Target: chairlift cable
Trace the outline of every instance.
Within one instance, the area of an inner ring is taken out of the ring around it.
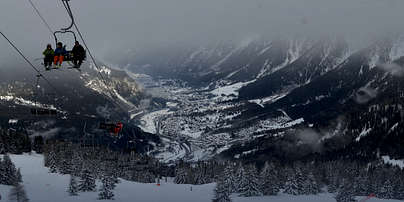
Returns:
[[[92,60],[94,65],[97,69],[98,70],[98,74],[108,90],[114,104],[126,112],[127,110],[122,107],[116,100],[116,96],[111,89],[108,84],[107,81],[101,72],[101,69],[95,59],[85,40],[84,39],[83,35],[78,27],[78,26],[75,20],[71,9],[69,3],[68,5],[68,0],[62,0],[63,4],[72,20],[73,25],[75,28],[86,49]]]
[[[39,69],[34,66],[27,58],[14,44],[1,30],[0,33],[6,40],[19,54],[37,73],[38,76],[43,78],[49,85],[52,88],[57,92],[58,92],[57,88],[41,73]]]
[[[44,24],[48,29],[50,31],[51,35],[53,35],[53,31],[52,29],[45,19],[41,14],[40,12],[32,1],[33,0],[28,0],[31,5],[37,14],[41,19]]]

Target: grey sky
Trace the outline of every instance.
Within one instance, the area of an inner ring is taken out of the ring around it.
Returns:
[[[96,56],[102,57],[114,50],[115,54],[130,49],[153,49],[161,46],[197,44],[203,44],[220,40],[241,40],[246,37],[254,36],[295,35],[305,35],[318,36],[326,34],[343,34],[353,41],[361,42],[385,32],[394,32],[404,30],[404,23],[403,0],[71,0],[72,8],[79,26]],[[32,58],[40,57],[41,51],[46,44],[53,41],[48,31],[34,12],[27,0],[0,0],[0,29],[7,34]],[[68,24],[68,18],[59,0],[33,0],[54,30],[58,29]],[[0,64],[18,58],[9,48],[2,38],[0,41]],[[304,18],[308,23],[302,23]]]

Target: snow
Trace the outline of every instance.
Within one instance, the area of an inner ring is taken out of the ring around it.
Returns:
[[[23,184],[30,202],[86,202],[97,201],[98,192],[79,193],[79,196],[70,196],[66,193],[70,177],[69,175],[64,175],[49,173],[47,168],[43,167],[43,156],[38,154],[33,153],[32,155],[27,154],[21,155],[10,155],[17,168],[21,168],[21,172],[23,177]],[[181,185],[173,184],[170,179],[166,183],[163,179],[160,187],[155,184],[146,184],[127,181],[121,179],[121,183],[119,183],[114,191],[116,202],[131,202],[135,200],[142,202],[207,202],[212,200],[215,184],[197,185]],[[318,195],[295,196],[284,194],[279,194],[278,196],[258,197],[251,197],[247,198],[239,196],[233,193],[232,198],[234,202],[293,202],[297,201],[304,202],[335,202],[334,194],[323,193]],[[1,201],[7,201],[7,197],[11,186],[0,185],[0,189]],[[398,202],[398,200],[392,200],[370,199],[369,202]],[[357,199],[361,199],[365,197],[357,197]],[[98,186],[101,184],[97,182]]]
[[[135,113],[130,113],[133,111],[129,111],[130,115],[130,119],[133,119],[143,113],[144,113],[144,111],[140,111]]]
[[[56,107],[52,105],[47,105],[39,103],[36,103],[32,101],[26,100],[24,98],[7,95],[8,96],[0,96],[0,100],[6,101],[10,101],[14,102],[14,103],[19,105],[26,106],[38,107],[48,109],[56,110]]]
[[[262,107],[264,107],[264,103],[265,104],[269,102],[272,103],[277,101],[277,100],[281,99],[287,95],[289,93],[280,93],[282,94],[278,94],[263,98],[261,99],[259,99],[247,100],[251,103],[255,103],[261,106]]]
[[[378,65],[380,60],[380,56],[377,54],[373,55],[370,59],[368,65],[369,63],[369,68],[373,68],[377,66]]]
[[[17,168],[21,168],[24,184],[27,194],[31,202],[52,202],[56,201],[61,202],[82,202],[97,201],[98,192],[79,193],[79,196],[73,197],[68,195],[66,191],[69,183],[70,176],[66,175],[54,174],[48,173],[48,169],[43,167],[43,156],[36,154],[26,155],[10,155]],[[213,195],[214,184],[210,184],[199,186],[187,185],[177,185],[170,182],[166,183],[162,181],[161,186],[156,186],[156,184],[145,184],[126,181],[121,179],[121,183],[118,184],[114,192],[116,197],[114,201],[121,202],[131,202],[135,199],[142,202],[156,202],[160,201],[173,202],[186,202],[190,201],[197,202],[201,202],[210,201]],[[0,192],[2,196],[7,196],[10,188],[9,186],[0,186]],[[190,186],[192,186],[192,191],[190,191]]]
[[[167,115],[173,113],[168,111],[171,109],[163,109],[158,111],[152,112],[143,116],[140,120],[141,121],[141,125],[139,127],[144,131],[150,133],[156,134],[157,132],[156,117],[159,117],[163,115]]]
[[[400,167],[402,169],[404,169],[404,160],[396,160],[392,159],[388,156],[382,156],[383,161],[387,164],[389,164]]]
[[[9,119],[9,122],[7,123],[12,124],[17,124],[19,120],[17,119]]]
[[[167,107],[177,107],[178,105],[178,103],[172,102],[168,102],[166,103]]]
[[[367,128],[363,129],[361,133],[359,135],[355,140],[357,142],[359,142],[361,138],[367,135],[371,132],[372,128],[366,129]]]
[[[404,36],[400,36],[397,41],[396,41],[391,49],[389,56],[390,60],[393,61],[394,61],[404,56]]]
[[[211,69],[216,70],[232,56],[238,52],[249,46],[253,41],[254,43],[255,38],[253,37],[249,37],[241,41],[239,45],[223,58],[211,67]]]
[[[238,91],[244,86],[249,84],[250,83],[254,82],[256,80],[251,80],[253,81],[244,82],[240,82],[225,86],[214,89],[216,90],[211,91],[212,94],[218,96],[216,97],[228,96],[233,95],[237,96],[239,95]]]
[[[272,43],[268,45],[270,46],[268,46],[262,50],[259,54],[260,55],[264,54],[266,52],[270,49],[272,48],[272,44]]]
[[[194,138],[198,138],[202,135],[203,131],[198,131],[196,132],[190,128],[189,124],[185,124],[183,125],[184,129],[185,130],[181,130],[180,133],[185,136],[188,136]]]

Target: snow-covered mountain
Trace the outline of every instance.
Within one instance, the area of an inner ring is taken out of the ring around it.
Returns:
[[[159,157],[170,159],[183,158],[191,160],[211,158],[217,155],[233,158],[247,158],[258,155],[262,158],[268,158],[272,155],[282,158],[291,157],[300,157],[317,152],[363,151],[360,141],[381,140],[380,145],[373,145],[371,151],[381,151],[387,155],[395,154],[399,146],[395,144],[394,149],[387,150],[388,143],[398,139],[397,135],[385,136],[381,139],[378,135],[392,131],[401,131],[401,124],[403,97],[403,37],[393,36],[377,40],[366,48],[352,51],[349,44],[342,38],[325,37],[321,39],[265,40],[261,38],[234,43],[220,44],[210,48],[192,49],[182,52],[181,57],[169,57],[170,65],[166,66],[151,62],[140,70],[148,72],[156,78],[169,78],[187,81],[190,86],[185,88],[172,82],[163,83],[161,87],[172,93],[170,102],[176,104],[168,106],[164,114],[154,116],[148,127],[158,127],[160,134],[170,137],[167,143],[172,145],[176,154],[168,152],[172,147],[160,148]],[[370,123],[356,124],[355,120],[376,116],[385,126],[371,122],[379,130],[370,129]],[[393,113],[388,116],[380,116],[388,109]],[[159,74],[152,74],[155,69],[161,70]],[[172,74],[164,74],[169,69]],[[294,151],[286,148],[295,147]],[[368,155],[376,155],[370,151]],[[394,156],[400,159],[404,156]]]
[[[141,142],[146,139],[156,143],[160,140],[155,136],[146,137],[142,131],[131,122],[132,114],[138,113],[140,101],[144,95],[140,87],[126,72],[103,65],[98,69],[89,62],[82,65],[81,70],[67,68],[67,64],[61,68],[41,72],[51,84],[52,87],[41,78],[36,87],[36,76],[30,72],[22,72],[17,70],[26,67],[13,67],[18,71],[10,71],[0,75],[1,84],[0,91],[0,118],[2,127],[22,130],[33,136],[39,135],[76,141],[90,138],[91,134],[96,134],[101,143],[115,142],[115,147],[126,147],[131,140],[131,147],[136,144],[138,151],[142,151],[144,146],[148,146],[148,142]],[[109,121],[113,123],[121,122],[125,125],[119,140],[112,138],[108,132],[99,129],[100,123]],[[37,116],[30,114],[32,108],[57,110],[57,115],[51,116]]]

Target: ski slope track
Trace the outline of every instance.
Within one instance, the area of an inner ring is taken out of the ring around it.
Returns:
[[[43,156],[38,154],[10,155],[16,167],[21,169],[24,187],[30,202],[84,202],[97,201],[98,192],[93,192],[81,193],[77,196],[70,196],[67,192],[70,176],[57,174],[49,173],[47,168],[43,167]],[[146,184],[127,181],[121,179],[121,183],[118,184],[114,191],[115,197],[113,201],[122,202],[131,202],[135,201],[148,202],[158,202],[162,201],[169,202],[208,202],[212,200],[215,184],[197,185],[181,185],[173,184],[170,179],[167,183],[163,182],[160,187],[155,184]],[[239,197],[236,193],[231,196],[234,202],[294,202],[298,201],[305,202],[336,202],[332,194],[323,193],[318,195],[296,196],[281,194],[277,196],[263,197]],[[0,189],[1,201],[7,201],[8,194],[11,188],[10,186],[0,185]],[[391,200],[371,199],[367,202],[398,202],[398,200]],[[97,186],[100,187],[100,182],[97,182]],[[357,197],[357,199],[362,199],[365,197]]]

